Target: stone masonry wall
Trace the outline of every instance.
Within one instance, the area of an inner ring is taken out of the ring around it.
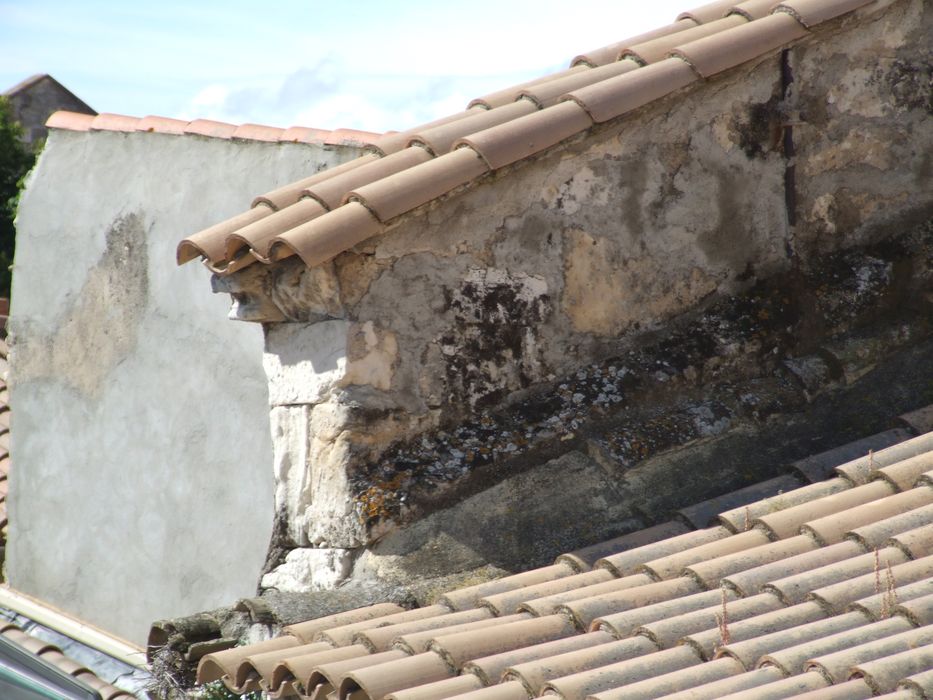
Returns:
[[[889,2],[866,16],[835,21],[796,46],[659,101],[538,157],[505,169],[483,182],[405,217],[394,229],[313,270],[291,260],[266,273],[261,285],[245,276],[227,283],[263,299],[288,319],[265,326],[276,470],[277,548],[267,565],[282,564],[262,582],[276,588],[326,588],[350,574],[360,551],[425,516],[530,468],[535,440],[575,440],[574,405],[611,414],[626,408],[626,365],[611,362],[600,370],[601,389],[590,394],[570,387],[584,367],[630,353],[701,311],[752,294],[768,303],[734,302],[733,312],[755,308],[755,324],[738,321],[692,354],[707,363],[676,368],[700,394],[730,372],[746,378],[766,374],[791,351],[805,353],[837,331],[835,318],[862,313],[824,292],[833,285],[831,259],[848,270],[854,299],[866,294],[882,311],[898,287],[915,289],[926,277],[909,248],[888,260],[865,250],[916,229],[933,216],[930,155],[933,150],[930,85],[932,8],[919,0]],[[547,426],[530,431],[505,431],[501,415],[512,415],[535,396],[570,406]],[[711,436],[729,422],[707,401],[691,440]],[[847,250],[859,251],[858,262],[845,263]]]

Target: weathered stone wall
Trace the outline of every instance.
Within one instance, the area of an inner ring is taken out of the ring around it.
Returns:
[[[193,613],[253,593],[268,547],[273,514],[272,448],[268,428],[267,387],[261,364],[262,332],[256,325],[228,322],[224,297],[204,294],[205,272],[197,266],[174,267],[176,240],[244,209],[255,195],[355,156],[355,149],[238,141],[143,133],[53,131],[19,206],[11,324],[12,469],[9,494],[10,530],[6,568],[11,586],[130,640],[143,643],[152,619]]]
[[[394,229],[311,271],[292,260],[270,272],[271,302],[289,321],[266,326],[266,367],[270,378],[276,456],[279,553],[300,546],[263,584],[278,587],[325,587],[344,576],[361,546],[373,544],[398,528],[546,461],[547,451],[535,452],[538,441],[570,445],[591,415],[623,415],[636,366],[655,383],[641,385],[647,404],[675,377],[698,398],[680,421],[691,430],[655,429],[692,440],[712,437],[734,424],[741,399],[731,409],[704,397],[719,380],[768,376],[779,364],[795,378],[806,374],[789,355],[808,355],[832,334],[892,311],[891,300],[928,282],[928,271],[909,248],[930,233],[919,225],[933,216],[930,170],[933,124],[930,118],[931,8],[919,0],[901,0],[831,23],[797,45],[680,92],[527,162],[522,162],[403,219]],[[899,235],[904,251],[823,259],[823,254],[870,246]],[[668,354],[627,366],[626,358],[654,337],[666,337]],[[617,447],[629,461],[652,450],[621,441]],[[691,321],[688,317],[721,302],[730,310]],[[378,572],[379,564],[360,562],[359,574]],[[675,321],[695,331],[672,336]],[[524,410],[531,417],[521,427],[512,419]],[[725,319],[721,328],[702,328],[716,318]],[[840,295],[833,284],[852,286]]]

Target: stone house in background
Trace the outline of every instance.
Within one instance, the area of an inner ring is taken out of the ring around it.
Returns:
[[[151,619],[192,613],[253,593],[267,552],[273,513],[266,383],[262,368],[262,334],[257,326],[228,322],[223,298],[200,294],[203,276],[197,269],[173,269],[170,262],[179,233],[234,214],[245,197],[358,156],[361,133],[256,126],[61,112],[49,119],[50,136],[23,193],[17,216],[17,245],[9,330],[12,402],[20,409],[12,419],[14,466],[9,482],[9,540],[5,573],[11,587],[138,645],[144,641]]]
[[[98,113],[49,74],[37,74],[6,90],[3,94],[10,102],[15,120],[22,125],[24,132],[24,140],[30,144],[47,137],[48,131],[46,121],[55,111],[64,110],[91,116]]]

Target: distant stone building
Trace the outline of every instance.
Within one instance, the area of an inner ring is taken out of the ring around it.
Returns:
[[[26,142],[31,144],[37,140],[46,138],[48,132],[45,123],[51,114],[59,110],[67,110],[96,116],[98,113],[49,74],[36,74],[2,93],[11,103],[15,119],[22,125]]]

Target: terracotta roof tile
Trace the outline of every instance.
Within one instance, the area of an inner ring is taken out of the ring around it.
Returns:
[[[98,691],[103,700],[117,700],[121,698],[133,698],[132,693],[121,689],[103,680],[85,666],[67,656],[55,645],[28,634],[13,623],[5,622],[0,627],[0,635],[68,675],[73,677]]]
[[[840,465],[835,468],[836,473],[846,478],[854,484],[865,484],[870,480],[873,473],[879,469],[933,450],[933,433],[927,433],[878,451],[869,451],[857,458]]]
[[[709,23],[717,20],[723,17],[732,9],[734,2],[728,2],[728,0],[718,0],[684,12],[678,15],[678,20],[688,18],[693,20],[699,24]]]
[[[230,138],[253,140],[274,142],[280,140],[285,130],[280,128],[247,123],[237,126]]]
[[[909,457],[874,471],[874,481],[838,491],[839,477],[830,481],[838,486],[821,490],[811,485],[784,494],[793,505],[785,510],[821,515],[801,523],[802,535],[789,527],[767,532],[785,537],[770,542],[765,530],[716,527],[686,533],[667,524],[645,535],[612,540],[622,550],[599,560],[599,567],[586,571],[593,555],[562,557],[561,563],[445,594],[437,605],[405,612],[396,607],[365,609],[291,627],[276,650],[262,644],[205,656],[200,667],[239,691],[263,688],[283,697],[292,691],[318,696],[335,691],[338,698],[428,700],[466,692],[470,696],[531,697],[547,692],[571,699],[593,693],[602,698],[654,697],[669,692],[673,698],[763,697],[805,689],[862,692],[863,685],[841,686],[875,659],[888,670],[884,689],[896,685],[905,673],[925,672],[930,662],[900,656],[933,633],[933,532],[924,461]],[[855,504],[838,510],[840,494]],[[751,503],[748,510],[762,513],[760,503]]]
[[[821,23],[857,9],[873,1],[874,0],[790,0],[776,5],[773,12],[785,12],[791,14],[806,27],[812,27]]]
[[[130,132],[135,131],[140,119],[123,115],[108,113],[101,113],[94,117],[90,124],[90,130],[95,131],[101,130],[106,131]]]
[[[45,126],[49,128],[54,128],[75,131],[88,131],[96,115],[93,115],[59,110],[50,115],[46,122]]]
[[[181,120],[151,115],[140,119],[137,123],[135,127],[137,131],[152,132],[177,135],[184,134],[187,126],[188,122]],[[48,123],[47,126],[52,126]]]
[[[578,67],[587,65],[596,67],[609,64],[617,60],[623,50],[630,46],[647,42],[657,38],[678,33],[697,26],[698,22],[685,16],[672,23],[653,30],[610,45],[581,54],[573,59],[572,65]]]
[[[621,58],[631,58],[642,64],[650,64],[658,62],[667,58],[672,50],[677,47],[702,38],[712,36],[731,28],[741,26],[748,23],[748,19],[742,14],[734,14],[699,25],[681,32],[652,39],[648,41],[632,45],[624,49],[620,54]]]
[[[604,632],[591,632],[571,636],[551,641],[544,642],[475,659],[464,664],[463,671],[474,675],[481,679],[484,685],[490,685],[499,681],[509,668],[513,668],[521,664],[551,658],[565,654],[604,645],[614,641],[610,635]]]
[[[384,651],[390,649],[395,639],[407,634],[432,630],[439,631],[457,625],[494,618],[493,612],[485,607],[473,608],[458,612],[451,612],[444,606],[440,606],[449,611],[444,614],[413,621],[383,626],[356,632],[353,637],[353,643],[362,644],[373,652]]]
[[[270,259],[278,261],[297,253],[310,268],[333,257],[339,252],[382,232],[381,224],[366,207],[359,203],[353,202],[327,213],[308,222],[288,230],[272,239],[268,253]]]
[[[794,462],[790,466],[793,471],[812,483],[822,481],[833,475],[834,470],[840,465],[854,460],[860,463],[864,460],[867,465],[869,453],[876,458],[880,455],[880,451],[914,437],[911,432],[897,427],[826,451]]]

